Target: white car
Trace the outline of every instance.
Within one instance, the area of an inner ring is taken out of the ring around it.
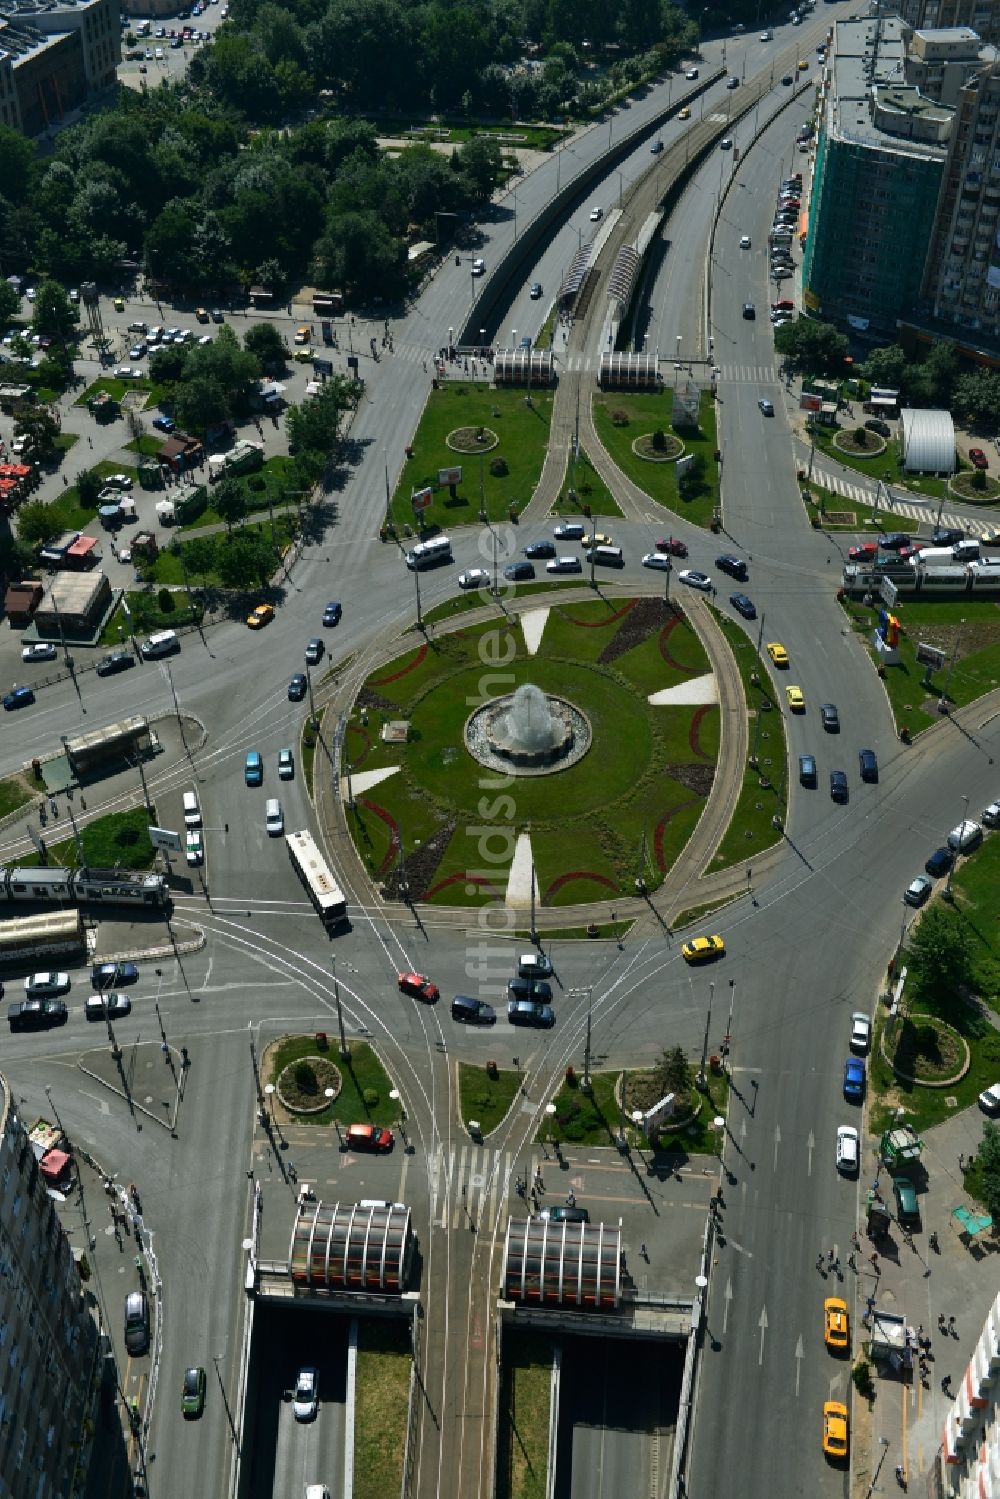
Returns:
[[[772,279],[778,281],[790,278],[793,274],[792,270],[786,267],[777,267],[771,270]]]
[[[117,1019],[128,1015],[131,1010],[131,1002],[128,996],[115,992],[90,995],[85,1004],[85,1016],[88,1021],[100,1021],[106,1018]]]
[[[490,574],[484,568],[471,568],[458,576],[458,586],[463,589],[476,589],[488,586],[490,582]]]
[[[128,366],[116,366],[113,373],[116,378],[123,379],[137,379],[142,378],[142,370],[136,367]]]
[[[751,237],[748,235],[742,235],[740,241],[740,249],[751,249]]]
[[[597,222],[603,218],[603,208],[599,206],[595,206],[590,213],[590,220],[593,222]]]
[[[582,564],[580,556],[559,556],[546,563],[546,571],[550,573],[578,573],[582,571]]]
[[[190,830],[186,836],[186,857],[188,865],[199,866],[203,863],[204,855],[204,846],[201,831],[197,830]]]
[[[268,799],[265,808],[265,822],[266,830],[269,836],[278,836],[284,833],[283,814],[280,803],[277,799]]]
[[[582,523],[570,521],[562,523],[554,528],[553,534],[556,539],[581,540],[585,534],[585,528]]]
[[[293,1415],[297,1421],[309,1421],[316,1417],[318,1406],[318,1371],[311,1367],[304,1367],[298,1372],[293,1397]]]
[[[66,972],[38,972],[24,979],[24,987],[26,994],[31,997],[55,996],[68,991],[71,987],[70,978]]]
[[[987,1088],[979,1095],[978,1104],[983,1111],[989,1114],[995,1114],[1000,1112],[1000,1082]]]
[[[731,150],[733,146],[733,142],[731,138],[726,137],[721,140],[720,145],[720,150]]]
[[[642,562],[642,566],[652,569],[661,570],[668,572],[672,570],[672,564],[669,557],[661,553],[654,552],[643,555]]]
[[[851,1126],[839,1126],[837,1130],[836,1151],[836,1164],[838,1171],[850,1175],[856,1174],[859,1168],[860,1156],[859,1134],[857,1129]]]
[[[109,476],[105,476],[104,481],[105,486],[115,487],[124,490],[130,490],[133,486],[133,481],[126,473],[116,473]]]
[[[871,1039],[871,1023],[868,1015],[863,1012],[854,1012],[851,1017],[851,1028],[850,1045],[852,1050],[867,1052],[869,1048]]]
[[[712,583],[709,576],[700,571],[691,569],[683,569],[678,574],[678,579],[687,585],[702,591],[710,592],[712,588]]]
[[[23,662],[47,661],[56,659],[57,651],[54,644],[46,642],[40,642],[22,647],[21,658]]]

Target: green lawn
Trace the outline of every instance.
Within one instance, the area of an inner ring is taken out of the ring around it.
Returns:
[[[158,585],[179,585],[185,580],[181,561],[170,545],[160,551],[154,563],[142,563],[143,580]],[[279,549],[292,540],[297,530],[297,515],[294,510],[288,509],[274,515],[274,535]],[[269,517],[256,522],[246,522],[234,529],[232,536],[254,533],[270,538],[272,534],[271,521]],[[219,556],[230,540],[227,532],[218,532],[199,538],[199,543],[204,542],[210,547],[212,558]],[[207,571],[196,573],[189,568],[189,582],[222,586],[220,577],[213,564]],[[208,524],[209,512],[205,511],[189,529],[195,530]],[[178,601],[178,607],[185,600],[182,594]],[[278,563],[276,554],[273,566],[277,569]],[[184,542],[179,540],[179,545],[183,548]]]
[[[85,407],[92,398],[104,391],[121,404],[127,391],[139,390],[147,393],[151,388],[149,380],[123,380],[108,376],[103,376],[96,379],[84,389],[73,404],[79,407]]]
[[[754,749],[756,715],[760,717],[760,731],[757,740],[758,770],[748,764],[744,769],[742,787],[734,815],[709,866],[709,871],[725,868],[758,855],[778,841],[780,835],[771,822],[775,813],[784,818],[787,807],[787,782],[779,798],[786,765],[786,746],[782,713],[783,687],[777,689],[768,670],[756,655],[756,637],[752,641],[737,624],[715,610],[716,619],[734,654],[751,714],[749,725],[749,753]],[[772,705],[768,711],[760,707],[765,700]],[[760,786],[762,775],[770,782],[769,786]],[[759,678],[756,686],[750,679],[755,672]]]
[[[490,1077],[484,1064],[459,1063],[458,1070],[460,1116],[467,1126],[470,1120],[478,1121],[483,1135],[488,1136],[505,1118],[518,1094],[521,1079],[519,1072],[498,1070],[495,1078]]]
[[[921,601],[898,601],[892,611],[901,621],[900,664],[886,667],[884,679],[897,730],[906,724],[914,736],[938,720],[937,701],[943,696],[946,682],[948,698],[953,705],[962,706],[992,690],[1000,678],[1000,607],[983,599]],[[880,612],[875,608],[866,608],[860,601],[844,598],[842,606],[875,663],[874,651],[870,643]],[[916,647],[920,642],[934,645],[945,651],[945,667],[933,672],[930,688],[924,685],[925,667],[916,661]],[[954,667],[949,676],[949,664],[954,656]]]
[[[811,434],[817,449],[844,466],[866,475],[873,480],[880,478],[894,487],[940,499],[948,495],[947,481],[930,476],[909,474],[904,470],[901,456],[895,440],[890,439],[885,452],[865,456],[842,450],[833,441],[835,430],[816,426]],[[843,430],[852,430],[860,421],[847,419],[842,425]]]
[[[575,464],[568,463],[563,488],[552,513],[570,518],[578,518],[586,515],[614,517],[622,515],[620,507],[594,467],[585,450],[581,449],[579,458]],[[570,495],[571,487],[576,497]]]
[[[83,825],[80,830],[85,865],[105,869],[119,867],[129,870],[147,870],[153,867],[156,856],[149,839],[148,828],[153,818],[141,807],[105,816]],[[57,866],[76,867],[80,862],[76,841],[70,837],[60,842],[48,842],[49,862]],[[25,865],[38,865],[41,861],[37,852],[22,855],[20,862]],[[49,825],[47,837],[50,841],[56,832],[55,825]],[[67,823],[64,831],[70,832]]]
[[[517,829],[530,830],[541,903],[555,906],[632,891],[642,858],[645,882],[654,888],[674,862],[704,808],[718,753],[719,717],[716,705],[652,707],[646,694],[703,674],[709,667],[699,640],[683,616],[664,615],[661,600],[586,600],[551,609],[539,653],[528,657],[520,630],[490,623],[419,645],[372,675],[361,696],[367,722],[353,714],[346,744],[355,770],[399,766],[401,770],[359,799],[355,828],[360,851],[374,877],[384,877],[392,866],[400,829],[407,859],[419,859],[421,898],[461,904],[481,902],[505,890]],[[584,759],[551,777],[521,778],[496,804],[482,793],[491,780],[464,748],[464,726],[472,707],[527,680],[572,701],[587,715],[595,741]],[[379,738],[383,721],[408,718],[412,733],[407,747],[387,746]],[[487,647],[510,657],[502,672],[485,668],[479,652]],[[599,753],[602,745],[614,743],[613,755]]]
[[[117,646],[128,640],[130,634],[141,635],[163,628],[177,629],[196,621],[202,607],[196,602],[189,607],[184,592],[171,593],[173,608],[166,610],[160,609],[157,590],[133,591],[124,596],[131,613],[128,617],[120,601],[101,632],[100,643],[105,646]]]
[[[401,1492],[406,1443],[412,1359],[409,1321],[400,1317],[359,1318],[354,1429],[354,1499],[383,1499]]]
[[[509,1331],[504,1336],[499,1407],[500,1428],[497,1441],[497,1499],[545,1499],[547,1491],[547,1472],[551,1399],[552,1341],[542,1333],[522,1333]]]
[[[580,1082],[583,1076],[583,1054],[581,1042],[580,1055],[572,1060],[576,1075],[573,1083],[564,1082],[555,1096],[556,1114],[541,1126],[536,1137],[539,1144],[555,1140],[562,1144],[611,1147],[616,1143],[621,1121],[620,1109],[615,1091],[622,1074],[618,1071],[591,1072],[592,1092],[589,1096],[583,1093]],[[719,1140],[710,1122],[719,1115],[725,1116],[728,1092],[728,1078],[723,1074],[708,1074],[707,1089],[700,1111],[691,1123],[676,1133],[667,1132],[660,1136],[657,1149],[663,1151],[708,1154],[717,1151]],[[630,1120],[626,1125],[627,1136],[633,1148],[650,1149],[648,1140]],[[626,1098],[631,1074],[626,1072]]]
[[[431,392],[412,443],[413,456],[406,463],[390,507],[399,534],[408,536],[416,530],[410,495],[428,484],[434,487],[432,503],[423,513],[424,527],[431,533],[479,522],[481,478],[486,512],[491,521],[506,520],[511,505],[523,509],[532,496],[542,470],[549,433],[553,396],[549,390],[532,391],[532,407],[526,407],[522,391],[494,390],[485,385],[460,382]],[[457,452],[447,446],[447,435],[456,429],[481,427],[497,434],[500,442],[483,455]],[[463,478],[453,499],[448,489],[436,487],[439,469],[456,466],[463,468]],[[491,474],[490,464],[500,459],[508,470],[502,477]]]
[[[594,425],[605,449],[623,472],[642,490],[663,506],[697,525],[708,526],[718,501],[718,470],[714,455],[717,444],[715,407],[710,394],[702,392],[700,406],[700,428],[697,433],[672,427],[672,388],[668,386],[658,392],[641,394],[599,393],[593,397]],[[685,443],[685,454],[693,454],[700,462],[702,477],[685,498],[679,492],[675,462],[656,463],[642,459],[632,450],[635,440],[658,429],[674,433]]]
[[[159,452],[165,439],[165,435],[158,435],[144,434],[137,439],[133,439],[122,445],[127,450],[149,457],[155,457]]]
[[[15,812],[21,807],[35,799],[33,793],[17,774],[0,781],[0,819],[5,818]]]
[[[298,1124],[329,1127],[335,1120],[343,1124],[368,1122],[395,1127],[399,1116],[398,1105],[388,1096],[393,1085],[369,1043],[348,1038],[350,1059],[343,1063],[339,1056],[339,1032],[330,994],[330,1014],[325,1022],[328,1041],[327,1057],[341,1070],[342,1088],[329,1107],[317,1113],[295,1116]],[[267,1053],[262,1084],[275,1080],[284,1068],[303,1057],[323,1054],[318,1047],[313,1033],[307,1036],[287,1036]],[[366,1103],[365,1093],[375,1094],[376,1102]]]

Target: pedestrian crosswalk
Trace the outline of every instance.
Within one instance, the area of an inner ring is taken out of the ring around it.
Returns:
[[[526,1181],[528,1190],[535,1184],[540,1205],[544,1205],[544,1161],[535,1153],[526,1152],[523,1156],[470,1143],[456,1148],[438,1146],[428,1160],[431,1226],[455,1229],[484,1222],[493,1225],[499,1213],[500,1228],[505,1229],[510,1213],[510,1201],[516,1198],[516,1184],[518,1177]]]
[[[890,503],[886,504],[884,488],[878,510],[882,529],[894,529],[894,520],[962,529],[970,536],[981,536],[992,527],[991,520],[965,516],[943,510],[939,511],[933,499],[914,499],[903,497],[896,491],[890,491]],[[837,475],[816,468],[812,473],[811,480],[814,485],[849,501],[871,507],[874,502],[874,491]]]
[[[753,364],[725,364],[719,365],[719,378],[721,382],[764,384],[772,384],[779,382],[779,372],[774,364],[757,365]]]

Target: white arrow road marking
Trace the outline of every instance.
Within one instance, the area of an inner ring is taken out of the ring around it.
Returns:
[[[759,1365],[762,1365],[764,1349],[764,1336],[768,1323],[766,1311],[766,1307],[762,1306],[762,1310],[759,1318],[760,1338]]]

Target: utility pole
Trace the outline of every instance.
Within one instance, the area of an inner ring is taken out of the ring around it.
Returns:
[[[485,503],[484,464],[485,456],[485,452],[481,450],[479,456],[479,484],[480,496],[479,517],[480,523],[485,523],[487,519]]]
[[[355,805],[353,795],[351,776],[351,762],[346,749],[346,733],[347,723],[346,714],[341,713],[338,729],[341,746],[341,752],[345,766],[347,786],[347,806],[349,810],[353,810]]]
[[[334,994],[340,1038],[340,1056],[342,1060],[348,1060],[351,1054],[347,1045],[344,1027],[340,994],[336,968],[336,956],[331,958],[334,988]]]
[[[704,1036],[700,1068],[696,1077],[696,1085],[702,1091],[706,1090],[707,1082],[706,1066],[713,999],[714,995],[715,982],[711,981]]]
[[[141,755],[137,753],[135,764],[138,771],[143,793],[144,801],[148,815],[152,818],[154,813],[144,772],[144,767]]]
[[[181,718],[178,699],[172,678],[169,662],[164,662],[163,665],[170,688],[174,704],[175,712],[179,727],[181,724]]]
[[[307,689],[310,707],[310,721],[312,727],[316,727],[317,720],[310,667],[308,661],[306,663],[306,677]]]
[[[415,563],[412,570],[414,576],[416,591],[416,625],[418,630],[422,631],[424,628],[421,606],[421,598],[419,580],[419,566]]]
[[[758,769],[758,749],[762,715],[759,707],[755,716],[753,743],[750,756],[750,765]],[[761,613],[757,647],[757,657],[759,662],[761,656],[762,642],[765,616]],[[760,682],[756,669],[752,675],[752,680],[756,678]]]
[[[959,621],[959,627],[956,633],[955,641],[944,684],[941,695],[938,701],[938,712],[946,715],[949,711],[948,705],[950,684],[959,649],[962,628],[966,622],[964,618]]]
[[[646,884],[643,873],[646,862],[647,830],[645,822],[642,830],[637,873],[635,880],[635,887],[638,894],[643,896],[646,892]]]
[[[948,870],[946,884],[943,894],[943,898],[948,901],[952,901],[952,881],[953,871],[957,866],[962,850],[962,837],[960,836],[954,859]],[[960,827],[960,833],[964,835],[964,827],[968,812],[969,800],[968,795],[963,795],[963,812]]]

